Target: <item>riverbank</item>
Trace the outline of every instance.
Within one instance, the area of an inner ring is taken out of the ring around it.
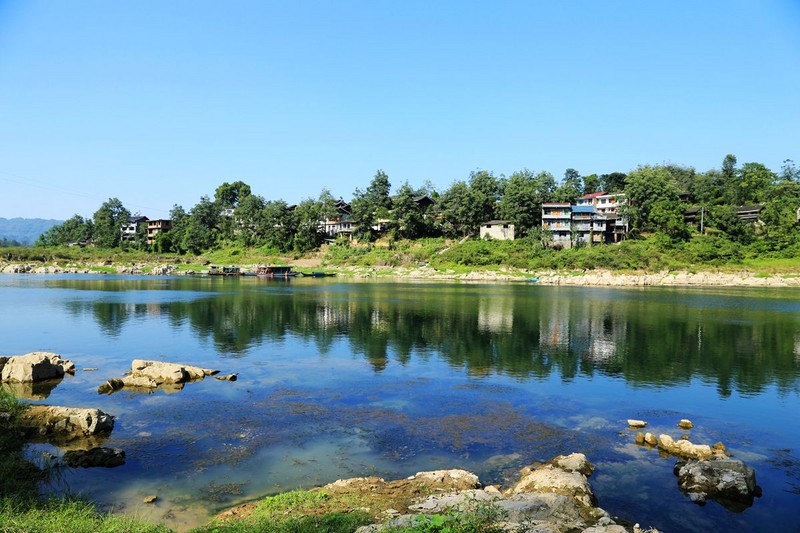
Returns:
[[[750,287],[800,287],[800,274],[792,271],[782,272],[755,271],[751,270],[725,271],[718,269],[681,270],[650,272],[620,272],[604,269],[573,271],[534,271],[504,267],[492,268],[479,268],[439,269],[428,266],[327,266],[319,259],[307,258],[287,261],[299,269],[321,269],[347,278],[360,279],[381,278],[402,280],[476,281],[491,282],[534,282],[544,285],[587,286],[626,286],[641,287],[645,286]],[[0,274],[36,274],[141,275],[200,275],[207,266],[194,264],[154,263],[89,263],[58,265],[31,262],[21,263],[0,261]],[[254,271],[255,264],[237,264],[244,271]]]

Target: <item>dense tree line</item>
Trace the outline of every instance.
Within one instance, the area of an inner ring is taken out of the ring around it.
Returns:
[[[416,189],[406,181],[393,194],[389,176],[379,169],[365,189],[357,188],[352,195],[349,217],[357,240],[366,243],[386,234],[391,239],[414,239],[433,236],[457,238],[476,235],[481,222],[502,218],[515,224],[517,236],[537,241],[542,238],[541,219],[542,203],[555,201],[573,203],[583,194],[601,191],[626,194],[627,201],[620,212],[628,218],[632,237],[657,231],[677,240],[687,240],[699,230],[687,224],[683,212],[689,207],[699,207],[704,230],[746,245],[760,238],[779,248],[797,241],[797,209],[800,205],[800,170],[788,159],[779,174],[756,162],[739,165],[735,156],[727,154],[719,168],[698,173],[694,168],[670,164],[643,166],[626,173],[582,175],[570,167],[559,181],[550,172],[524,169],[505,177],[484,169],[471,172],[466,179],[454,181],[445,191],[437,191],[428,183]],[[176,204],[170,213],[173,229],[157,234],[152,251],[196,254],[236,242],[249,247],[265,247],[282,253],[293,252],[303,253],[319,247],[327,237],[319,221],[337,219],[337,201],[328,190],[294,205],[256,195],[246,182],[222,183],[212,198],[204,196],[188,211]],[[37,244],[51,246],[88,242],[103,248],[124,247],[146,248],[146,232],[140,230],[132,241],[122,241],[120,228],[132,215],[116,197],[102,204],[90,219],[76,215],[42,235]],[[746,223],[737,216],[737,209],[744,205],[761,205],[761,224]]]

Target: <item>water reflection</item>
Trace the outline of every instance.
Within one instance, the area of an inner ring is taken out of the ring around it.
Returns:
[[[101,298],[68,298],[65,305],[72,314],[90,313],[105,334],[117,337],[134,318],[165,320],[174,328],[189,326],[194,336],[210,341],[224,357],[245,357],[254,347],[294,336],[314,343],[321,354],[327,353],[336,338],[347,338],[353,353],[361,354],[378,374],[393,362],[404,365],[413,357],[427,357],[434,352],[454,368],[463,368],[471,375],[501,374],[523,379],[547,377],[554,373],[566,381],[599,373],[620,377],[638,386],[668,386],[687,382],[697,377],[715,382],[719,395],[726,397],[734,391],[755,395],[773,383],[783,391],[794,388],[800,369],[797,335],[799,318],[792,308],[759,299],[758,294],[748,296],[652,289],[647,291],[560,289],[542,287],[332,283],[283,285],[228,282],[211,287],[203,280],[181,280],[181,286],[160,281],[157,285],[145,284],[119,298],[105,291]],[[60,280],[61,286],[84,285],[84,281]],[[138,289],[160,287],[164,295]],[[112,291],[124,291],[125,283],[111,285]]]

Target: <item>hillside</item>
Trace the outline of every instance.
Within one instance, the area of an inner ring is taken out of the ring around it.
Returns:
[[[37,240],[39,236],[53,226],[64,222],[60,220],[32,218],[34,219],[22,218],[11,218],[13,219],[0,218],[0,240],[4,239],[12,241],[16,241],[24,245],[31,245]]]

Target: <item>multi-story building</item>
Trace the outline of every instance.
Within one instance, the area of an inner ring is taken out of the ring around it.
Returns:
[[[136,238],[138,227],[146,223],[149,220],[146,216],[130,216],[128,220],[121,228],[121,241],[134,241]]]
[[[159,219],[155,220],[148,220],[147,225],[147,245],[153,245],[156,235],[160,232],[164,232],[168,231],[172,228],[172,224],[171,220],[167,219]]]
[[[567,203],[548,202],[542,204],[542,228],[552,234],[552,245],[567,248],[571,247],[572,243],[571,228],[572,212],[572,208],[571,204]]]
[[[542,228],[553,233],[553,245],[558,244],[566,248],[576,245],[586,245],[617,242],[621,241],[627,233],[627,219],[617,212],[619,206],[624,204],[625,198],[624,194],[607,194],[603,191],[584,195],[578,199],[575,206],[564,203],[544,203],[542,210]]]

